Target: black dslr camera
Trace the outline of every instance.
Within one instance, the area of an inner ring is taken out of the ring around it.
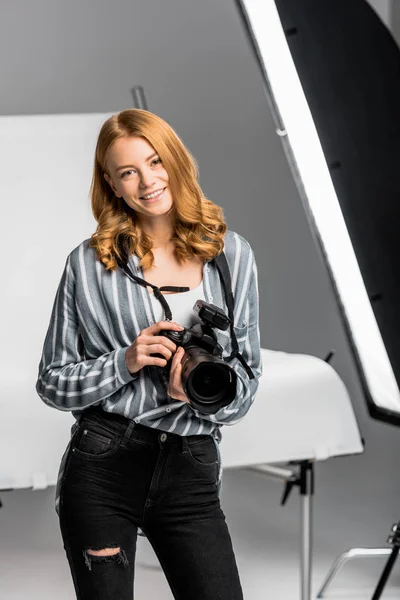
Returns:
[[[232,402],[236,395],[237,374],[222,358],[222,347],[218,344],[216,334],[213,329],[228,330],[231,320],[220,308],[199,299],[193,307],[194,312],[199,316],[202,322],[180,331],[163,330],[156,334],[167,337],[175,343],[177,347],[181,346],[185,349],[185,354],[182,360],[182,387],[189,400],[192,407],[204,413],[212,414]],[[172,356],[166,366],[161,368],[164,381],[168,385],[169,376],[172,360]],[[151,355],[166,359],[163,355],[156,353]]]

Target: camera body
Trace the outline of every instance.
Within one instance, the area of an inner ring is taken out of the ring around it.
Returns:
[[[193,311],[198,315],[202,322],[180,331],[164,330],[155,335],[167,336],[178,347],[183,346],[185,354],[182,360],[182,386],[192,406],[202,412],[214,414],[218,410],[232,402],[236,394],[236,373],[222,358],[222,347],[218,342],[214,328],[224,330],[229,328],[231,320],[219,307],[198,299],[193,307]],[[169,375],[172,362],[172,357],[164,367],[160,367],[164,381],[168,385]],[[163,355],[157,353],[151,355],[166,359]]]

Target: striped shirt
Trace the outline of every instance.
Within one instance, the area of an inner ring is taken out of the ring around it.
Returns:
[[[254,254],[249,243],[240,235],[228,229],[225,234],[224,249],[231,274],[234,299],[234,326],[240,352],[256,376],[251,380],[239,360],[235,357],[228,363],[237,373],[237,392],[234,401],[214,414],[204,414],[184,402],[175,400],[168,395],[166,385],[157,366],[145,366],[133,375],[129,374],[125,357],[126,351],[141,331],[156,322],[151,298],[147,288],[133,282],[121,269],[106,271],[103,264],[97,258],[95,249],[88,246],[89,239],[82,242],[68,255],[55,298],[40,362],[36,390],[43,402],[56,409],[71,412],[76,420],[71,429],[71,439],[77,427],[84,411],[88,406],[99,405],[105,412],[114,412],[143,425],[183,436],[190,435],[211,434],[218,445],[222,438],[221,425],[234,425],[244,417],[254,401],[262,369],[259,324],[259,303],[257,269]],[[223,288],[216,266],[210,259],[203,264],[202,290],[206,301],[219,307],[228,315]],[[230,332],[215,329],[217,340],[223,349],[222,357],[229,356],[232,351]],[[131,253],[128,264],[134,274],[144,279],[139,257]],[[56,511],[58,512],[60,484],[69,447],[69,443],[61,461],[56,488]]]

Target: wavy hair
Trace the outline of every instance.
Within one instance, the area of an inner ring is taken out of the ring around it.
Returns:
[[[116,140],[122,137],[141,137],[147,140],[159,156],[168,175],[170,191],[173,199],[172,211],[174,232],[171,239],[175,247],[175,253],[179,264],[197,255],[207,260],[213,258],[222,252],[224,245],[223,238],[227,228],[222,207],[205,198],[198,182],[198,166],[195,159],[169,124],[157,115],[141,109],[126,109],[112,116],[102,124],[96,145],[93,174],[90,191],[92,212],[98,225],[96,231],[90,238],[89,246],[95,248],[98,259],[105,265],[106,270],[117,270],[117,258],[123,257],[122,243],[128,253],[135,253],[140,259],[140,266],[146,270],[154,264],[151,239],[143,230],[135,211],[125,203],[124,199],[116,197],[111,187],[104,177],[104,172],[110,177],[106,163],[106,152]]]

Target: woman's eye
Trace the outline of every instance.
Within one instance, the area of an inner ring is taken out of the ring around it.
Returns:
[[[128,174],[134,172],[136,172],[132,169],[130,169],[128,170],[123,172],[121,176],[122,179],[126,174]]]
[[[126,171],[121,174],[121,178],[123,178],[126,174],[135,171],[132,169]],[[152,162],[152,163],[156,163],[158,164],[162,162],[160,158],[156,159],[155,158]]]

